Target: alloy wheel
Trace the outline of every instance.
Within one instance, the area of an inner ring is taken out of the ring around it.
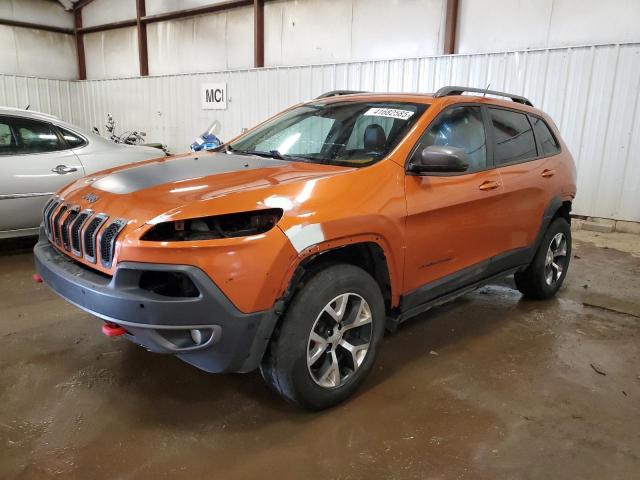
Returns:
[[[354,293],[344,293],[331,300],[322,310],[316,319],[310,333],[307,348],[307,364],[309,372],[315,383],[325,388],[335,388],[344,384],[360,367],[364,362],[372,340],[372,316],[370,306],[361,296]]]
[[[560,279],[567,263],[567,239],[564,233],[557,233],[551,241],[546,255],[544,268],[545,280],[548,285],[553,285]]]

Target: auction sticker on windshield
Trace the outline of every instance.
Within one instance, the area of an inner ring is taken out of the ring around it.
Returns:
[[[367,116],[378,116],[383,117],[394,118],[404,120],[408,120],[415,112],[408,110],[399,109],[391,108],[384,108],[376,107],[368,110],[364,115]]]

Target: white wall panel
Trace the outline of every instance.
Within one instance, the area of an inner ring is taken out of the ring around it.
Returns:
[[[247,7],[214,14],[204,15],[184,19],[150,24],[147,29],[148,35],[149,65],[150,74],[155,75],[188,72],[208,71],[247,68],[253,64],[253,8]]]
[[[17,108],[24,108],[29,104],[31,110],[39,111],[52,114],[64,119],[70,119],[74,117],[75,105],[75,95],[74,86],[76,82],[65,80],[57,80],[8,75],[0,75],[0,105]]]
[[[444,15],[444,0],[278,0],[265,3],[265,64],[270,66],[299,65],[318,63],[372,60],[436,54],[441,50]]]
[[[139,75],[138,43],[136,27],[127,27],[108,31],[84,34],[84,41],[87,79],[99,79],[117,77],[130,77]]]
[[[551,47],[636,42],[640,41],[640,29],[637,24],[640,17],[640,0],[537,0],[533,1],[517,0],[466,0],[459,3],[459,22],[457,34],[457,50],[461,53],[493,52]]]
[[[351,61],[414,57],[437,54],[442,51],[442,36],[444,16],[444,0],[352,0],[353,21],[351,27]]]
[[[119,21],[136,19],[136,0],[95,0],[82,8],[82,18],[83,26],[87,27],[92,26],[105,24]]]
[[[164,141],[175,151],[184,151],[194,138],[216,118],[222,123],[222,139],[228,139],[291,104],[310,99],[328,90],[343,88],[382,91],[408,91],[431,92],[444,85],[458,84],[504,90],[525,95],[554,118],[578,165],[578,194],[573,211],[578,214],[640,222],[640,43],[485,54],[413,58],[400,60],[285,67],[197,74],[81,82],[55,82],[5,76],[0,83],[0,102],[22,107],[28,101],[38,109],[52,112],[87,128],[103,124],[107,112],[113,113],[119,128],[147,130],[149,141]],[[228,86],[228,109],[224,111],[206,111],[201,109],[200,86],[202,82],[226,82]]]
[[[74,18],[72,13],[65,10],[59,2],[55,2],[48,0],[2,0],[0,3],[0,18],[32,23],[67,28],[73,28],[74,24]]]
[[[0,25],[0,66],[2,73],[9,74],[39,76],[62,79],[68,79],[77,78],[77,66],[75,56],[75,45],[73,36],[64,34],[32,29]]]
[[[265,19],[265,64],[270,65],[296,65],[344,61],[350,61],[351,55],[352,0],[315,0],[295,1],[281,0],[266,3],[264,11]]]

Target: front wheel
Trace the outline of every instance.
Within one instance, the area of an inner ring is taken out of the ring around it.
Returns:
[[[543,238],[531,264],[523,272],[517,272],[514,276],[517,288],[526,297],[534,299],[547,299],[555,295],[565,279],[570,262],[572,245],[570,226],[566,219],[559,217],[552,221]]]
[[[368,273],[356,266],[343,264],[327,267],[314,275],[296,295],[271,343],[260,368],[264,379],[283,397],[308,409],[318,410],[330,407],[348,398],[360,385],[372,367],[384,329],[385,311],[383,298],[377,283]]]

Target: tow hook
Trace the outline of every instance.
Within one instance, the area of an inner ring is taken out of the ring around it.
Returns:
[[[42,278],[38,273],[34,273],[32,277],[33,281],[36,283],[43,283],[43,279]]]
[[[105,322],[102,326],[102,333],[109,337],[113,337],[122,335],[127,333],[125,329],[118,325],[114,323],[109,322]]]

